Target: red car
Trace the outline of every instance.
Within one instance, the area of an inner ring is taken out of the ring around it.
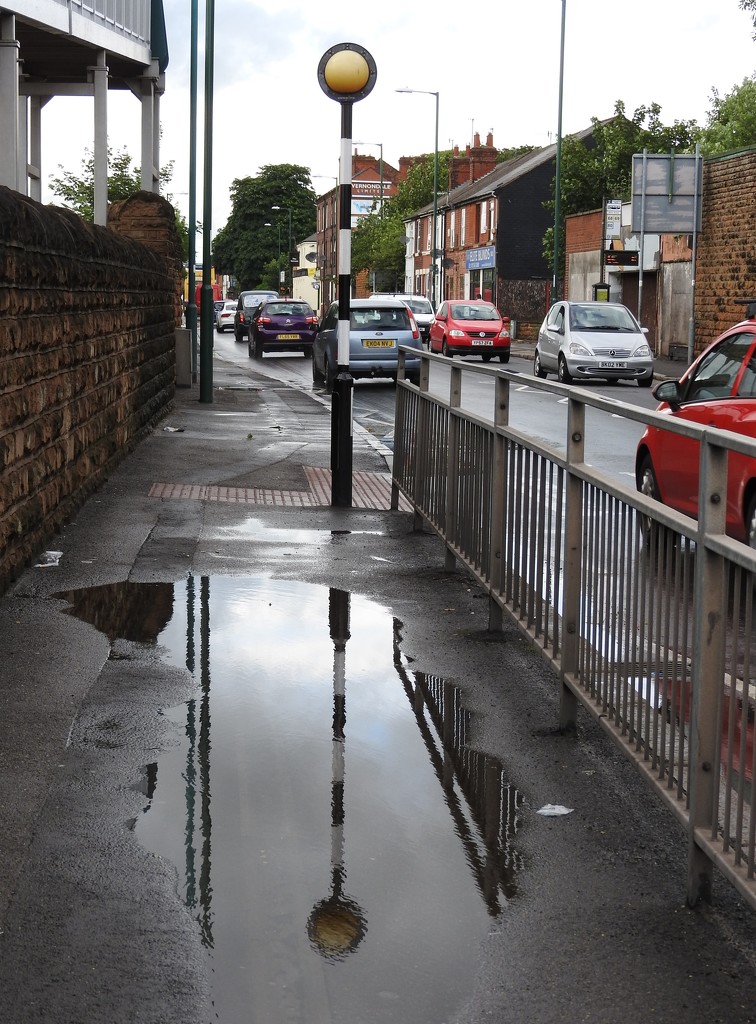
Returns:
[[[497,356],[502,363],[510,362],[510,322],[508,317],[503,318],[493,303],[480,300],[448,300],[441,304],[434,317],[429,329],[429,347],[431,352],[440,352],[445,356],[459,356],[480,355],[485,363]]]
[[[756,438],[756,300],[747,304],[747,319],[725,331],[696,360],[679,381],[663,381],[652,391],[661,404],[657,410],[677,419],[705,426],[725,429]],[[693,518],[698,515],[699,447],[698,441],[649,425],[639,442],[636,455],[636,484],[640,491]],[[756,548],[756,459],[733,452],[729,454],[727,482],[726,529],[731,536]]]

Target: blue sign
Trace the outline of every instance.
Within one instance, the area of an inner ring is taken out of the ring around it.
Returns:
[[[495,267],[495,245],[466,251],[466,270],[486,269]]]

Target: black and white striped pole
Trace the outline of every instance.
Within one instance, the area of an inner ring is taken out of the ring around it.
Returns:
[[[323,92],[341,104],[341,143],[339,171],[338,301],[337,356],[337,373],[332,390],[331,445],[331,468],[332,476],[331,505],[339,507],[352,507],[352,455],[353,441],[352,418],[353,379],[349,373],[349,348],[351,285],[351,242],[352,104],[366,96],[373,90],[377,74],[375,61],[366,49],[355,43],[340,43],[326,51],[318,65],[318,78]]]

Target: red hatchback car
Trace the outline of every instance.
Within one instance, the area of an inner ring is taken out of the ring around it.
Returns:
[[[661,403],[657,410],[676,419],[756,437],[756,301],[748,303],[747,319],[724,332],[699,356],[679,381],[664,381],[656,386],[653,393]],[[636,455],[636,483],[639,490],[694,518],[698,516],[699,446],[697,441],[649,425],[639,442]],[[756,459],[733,452],[729,455],[727,481],[726,528],[731,536],[756,548]]]
[[[503,318],[493,303],[480,300],[449,300],[442,303],[438,309],[430,326],[429,335],[429,347],[431,352],[440,352],[445,356],[455,356],[480,355],[485,363],[497,356],[502,363],[510,362],[510,318]]]

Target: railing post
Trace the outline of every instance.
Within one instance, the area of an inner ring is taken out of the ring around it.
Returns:
[[[576,399],[569,399],[567,426],[568,435],[566,448],[567,468],[565,506],[565,542],[561,658],[562,689],[560,704],[560,729],[574,729],[576,722],[577,698],[565,681],[565,677],[576,675],[578,667],[582,554],[582,510],[583,488],[582,481],[571,471],[575,465],[584,462],[585,434],[585,407]]]
[[[416,397],[417,404],[413,500],[415,507],[413,525],[413,529],[417,531],[421,530],[423,525],[423,518],[416,509],[426,507],[425,499],[427,495],[427,473],[429,448],[428,427],[428,402],[422,398],[422,394],[427,394],[429,387],[429,360],[422,355],[419,387],[420,395]]]
[[[710,901],[714,865],[694,840],[696,828],[713,832],[717,825],[716,765],[720,716],[720,692],[723,673],[726,620],[725,567],[723,558],[706,547],[706,537],[725,533],[728,450],[708,443],[705,437],[701,444],[698,505],[699,511],[694,583],[693,634],[692,695],[690,748],[690,794],[688,870],[688,904],[693,905],[700,899]]]
[[[496,631],[502,628],[502,606],[492,595],[501,595],[503,570],[504,520],[505,494],[507,467],[507,445],[505,437],[498,432],[498,428],[509,424],[509,380],[502,376],[495,377],[493,457],[491,489],[491,525],[489,579],[489,631]]]
[[[451,546],[458,538],[458,517],[460,421],[452,412],[461,407],[461,368],[452,364],[450,371],[450,384],[449,397],[450,413],[448,433],[446,501],[445,520],[445,534],[447,541],[445,557],[445,569],[450,570],[456,566],[456,558]]]
[[[397,472],[404,475],[404,460],[405,456],[404,445],[406,410],[406,405],[404,389],[397,387],[395,409],[394,438],[394,446],[391,467],[392,471],[391,478],[391,487],[390,506],[391,510],[398,510],[400,493],[397,481]],[[400,349],[399,356],[399,364],[403,367],[404,354]]]

